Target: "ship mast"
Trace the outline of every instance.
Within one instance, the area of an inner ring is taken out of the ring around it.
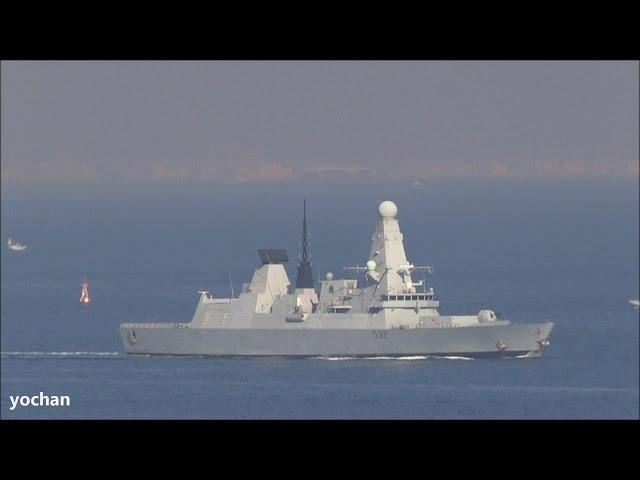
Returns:
[[[306,198],[303,203],[303,213],[302,236],[301,255],[300,253],[299,258],[296,281],[296,288],[306,289],[307,288],[313,289],[314,287],[313,277],[310,258],[308,251],[308,240],[306,216]]]

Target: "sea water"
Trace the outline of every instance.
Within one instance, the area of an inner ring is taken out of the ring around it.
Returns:
[[[638,297],[638,180],[434,181],[423,185],[308,182],[294,185],[256,184],[218,186],[90,187],[31,191],[2,187],[2,239],[12,238],[30,247],[23,253],[2,248],[1,367],[1,415],[3,419],[42,418],[81,419],[139,418],[324,419],[626,419],[639,417],[639,314],[627,300]],[[293,280],[300,236],[302,199],[307,198],[314,276],[345,275],[342,267],[367,261],[379,201],[389,198],[397,203],[409,261],[417,265],[434,264],[434,273],[425,278],[441,301],[441,314],[473,313],[488,307],[514,322],[553,321],[556,325],[540,358],[490,359],[411,357],[228,358],[129,356],[124,353],[117,328],[121,322],[190,321],[201,289],[225,297],[249,280],[258,263],[257,248],[286,248],[291,260],[286,267]],[[70,406],[11,406],[10,396],[33,396],[70,396]],[[90,305],[79,304],[80,285],[85,274],[89,281]]]

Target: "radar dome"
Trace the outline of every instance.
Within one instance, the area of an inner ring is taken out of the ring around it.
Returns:
[[[334,276],[332,272],[327,272],[325,278],[329,281],[333,280]]]
[[[386,201],[380,202],[378,209],[379,215],[383,218],[395,218],[398,210],[396,204],[391,201]]]
[[[368,260],[370,261],[367,261],[366,266],[367,270],[372,271],[376,269],[376,262],[372,260]]]

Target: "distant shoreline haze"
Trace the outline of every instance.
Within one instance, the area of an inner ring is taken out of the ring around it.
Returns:
[[[71,61],[3,61],[1,66],[2,183],[38,186],[61,184],[130,184],[169,185],[193,182],[213,185],[253,182],[276,183],[315,179],[364,181],[390,179],[412,183],[443,179],[530,178],[605,178],[639,176],[638,105],[639,63],[634,61],[235,61]]]

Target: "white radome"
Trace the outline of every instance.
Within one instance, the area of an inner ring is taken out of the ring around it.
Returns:
[[[398,210],[396,204],[391,201],[387,201],[380,202],[378,209],[379,215],[383,218],[395,218],[397,214]]]
[[[371,260],[369,260],[368,262],[367,260],[366,266],[367,270],[371,271],[375,270],[377,265],[375,261]]]
[[[332,272],[327,272],[326,275],[325,279],[329,281],[333,280],[334,276]]]

